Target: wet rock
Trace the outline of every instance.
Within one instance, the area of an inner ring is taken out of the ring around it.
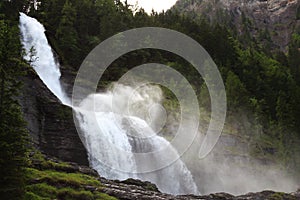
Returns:
[[[234,198],[234,199],[239,200],[258,200],[262,199],[279,200],[296,200],[296,196],[292,195],[293,194],[288,194],[279,192],[269,191],[261,191],[263,192],[255,193],[251,193],[244,195],[239,196]]]
[[[82,173],[92,176],[99,176],[97,172],[95,170],[85,166],[80,166],[79,168],[79,172]]]
[[[35,146],[47,155],[54,156],[64,161],[75,162],[82,165],[88,165],[87,153],[79,137],[73,120],[72,109],[62,104],[47,88],[32,69],[28,69],[28,74],[23,79],[23,84],[22,93],[20,96],[19,101],[23,109],[24,117],[27,122],[27,127],[33,142]]]
[[[139,186],[147,190],[156,192],[160,192],[155,184],[152,183],[147,181],[143,181],[135,179],[128,179],[124,181],[122,181],[120,182],[126,184],[130,185],[134,185]]]

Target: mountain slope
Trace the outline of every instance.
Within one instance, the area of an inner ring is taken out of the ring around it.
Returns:
[[[300,31],[300,0],[179,0],[174,7],[176,9],[186,14],[204,17],[208,19],[212,22],[226,23],[236,28],[237,33],[240,35],[248,34],[252,39],[255,38],[258,42],[262,42],[266,45],[270,45],[271,49],[279,49],[285,52],[290,41],[293,33]]]

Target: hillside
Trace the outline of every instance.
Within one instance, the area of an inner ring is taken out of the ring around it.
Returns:
[[[289,43],[291,42],[292,36],[295,33],[299,33],[300,29],[300,2],[297,0],[211,0],[179,0],[174,7],[176,9],[183,13],[190,15],[207,18],[210,22],[217,23],[224,23],[235,28],[238,34],[243,40],[246,37],[254,38],[258,44],[263,44],[274,50],[278,50],[287,52]]]

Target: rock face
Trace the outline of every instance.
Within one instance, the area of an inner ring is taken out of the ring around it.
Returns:
[[[269,43],[272,49],[279,49],[282,51],[287,51],[287,47],[291,39],[293,33],[300,30],[300,0],[179,0],[175,6],[175,8],[185,13],[189,13],[193,12],[207,18],[211,21],[217,21],[223,23],[230,23],[231,25],[236,27],[239,34],[245,34],[248,29],[250,36],[254,36],[259,42]]]
[[[66,106],[62,105],[59,101],[48,89],[42,82],[33,70],[28,70],[28,74],[23,79],[24,84],[20,98],[20,103],[22,107],[29,132],[35,146],[47,155],[54,156],[65,161],[75,162],[82,165],[88,165],[87,153],[77,133],[73,120],[72,109]]]

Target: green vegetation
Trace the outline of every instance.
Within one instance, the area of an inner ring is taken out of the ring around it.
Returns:
[[[79,187],[85,184],[96,186],[100,186],[98,182],[94,179],[96,178],[92,178],[86,175],[72,173],[68,173],[68,174],[60,172],[54,171],[44,170],[46,171],[41,171],[34,169],[27,169],[28,179],[33,179],[38,177],[39,180],[43,182],[43,181],[48,182],[58,183],[64,184],[64,183],[73,187]]]
[[[61,162],[55,162],[45,158],[46,157],[37,151],[36,151],[30,160],[29,165],[25,170],[24,174],[25,174],[26,187],[25,188],[25,200],[33,200],[31,199],[43,200],[58,199],[69,200],[97,200],[99,199],[104,200],[114,200],[115,198],[108,195],[100,192],[102,186],[97,176],[87,175],[74,170],[70,164]]]
[[[75,173],[70,173],[60,172],[48,170],[42,171],[35,169],[31,168],[27,168],[25,172],[27,181],[26,192],[27,199],[29,199],[34,195],[38,199],[51,199],[55,198],[60,199],[74,199],[85,200],[108,199],[116,199],[98,191],[101,186],[100,182],[94,177],[83,174]],[[94,191],[89,191],[87,188],[93,188]]]
[[[287,195],[283,193],[278,192],[276,193],[275,193],[267,198],[270,200],[296,200],[296,197],[292,197],[288,196]]]
[[[27,135],[26,124],[23,118],[21,109],[17,99],[18,93],[21,86],[20,78],[23,74],[24,70],[27,65],[22,58],[22,51],[19,38],[19,31],[17,21],[10,20],[5,15],[0,13],[0,91],[0,167],[0,199],[21,199],[24,193],[24,184],[23,167],[26,166],[27,158]],[[2,2],[1,1],[0,8],[1,9]]]
[[[295,80],[299,85],[300,83],[300,58],[299,60],[300,54],[300,33],[296,33],[294,34],[293,35],[292,40],[289,47],[288,61],[291,68],[291,73],[293,76]]]
[[[27,184],[25,189],[26,189],[25,199],[31,200],[34,199],[42,200],[51,199],[61,199],[68,200],[66,199],[75,200],[99,200],[97,199],[106,200],[114,200],[115,198],[103,193],[99,192],[101,185],[97,178],[95,177],[77,173],[70,173],[60,172],[48,170],[42,171],[32,168],[27,168],[25,171]],[[91,187],[94,191],[87,190]]]

